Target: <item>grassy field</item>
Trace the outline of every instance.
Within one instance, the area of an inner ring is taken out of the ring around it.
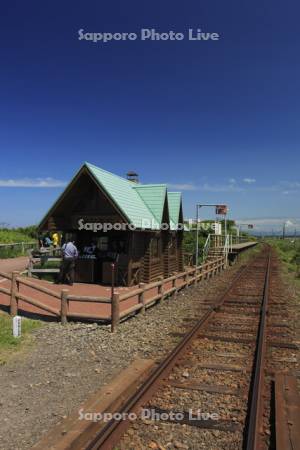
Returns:
[[[31,242],[35,239],[34,238],[25,232],[20,230],[10,230],[0,229],[0,243],[8,243],[27,242]]]
[[[294,274],[296,278],[300,279],[300,239],[284,239],[286,240],[278,239],[270,239],[268,242],[276,249],[278,253],[280,258],[284,263],[284,265],[287,271]]]
[[[25,227],[27,228],[5,229],[0,229],[0,244],[8,244],[24,242],[24,243],[35,242],[36,240],[36,231],[35,227]],[[0,248],[0,259],[9,258],[20,256],[27,254],[27,250],[26,245],[24,253],[21,246],[17,246],[13,248]]]
[[[284,277],[292,287],[294,294],[300,303],[300,239],[287,239],[283,240],[277,239],[271,239],[267,241],[276,249],[279,256],[283,264],[282,271]]]
[[[25,318],[22,318],[22,336],[19,338],[14,338],[12,334],[12,318],[6,314],[0,312],[0,364],[4,364],[15,352],[23,350],[30,342],[30,334],[32,330],[39,328],[43,324],[39,321],[33,320]]]

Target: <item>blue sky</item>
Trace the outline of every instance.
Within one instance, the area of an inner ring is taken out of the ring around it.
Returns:
[[[143,182],[167,182],[172,189],[183,189],[185,217],[194,216],[194,203],[229,203],[231,217],[256,223],[257,227],[276,228],[286,219],[299,224],[300,162],[299,144],[300,140],[300,39],[298,29],[300,6],[298,1],[258,0],[251,2],[213,0],[202,2],[193,0],[185,3],[173,0],[144,2],[138,1],[40,2],[36,1],[24,2],[18,1],[7,2],[1,6],[0,135],[0,223],[19,225],[37,223],[83,162],[88,161],[120,175],[135,169]],[[80,28],[87,32],[130,32],[139,35],[135,41],[92,42],[78,39]],[[141,28],[154,28],[158,32],[180,31],[186,37],[181,41],[140,41]],[[188,28],[219,33],[219,41],[188,41]]]

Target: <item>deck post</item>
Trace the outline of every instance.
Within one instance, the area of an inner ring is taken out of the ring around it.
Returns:
[[[217,274],[218,270],[218,263],[216,260],[214,263],[214,276]]]
[[[13,271],[12,273],[11,286],[11,290],[10,309],[10,314],[12,317],[17,315],[18,313],[18,301],[17,297],[18,291],[18,286],[17,277],[19,276],[19,272],[17,271]]]
[[[30,253],[28,268],[28,272],[27,273],[28,277],[32,277],[33,262],[33,258],[31,252]]]
[[[112,298],[111,311],[111,332],[115,332],[119,324],[120,316],[120,294],[114,294]]]
[[[164,294],[164,287],[163,278],[164,280],[163,276],[160,276],[159,279],[161,282],[160,286],[159,284],[158,287],[158,295],[162,296],[160,298],[159,300],[158,298],[158,303],[159,303],[163,300]]]
[[[183,282],[185,288],[187,284],[187,273],[185,270],[183,277]]]
[[[139,303],[143,305],[140,311],[141,313],[145,313],[146,308],[145,307],[145,293],[144,288],[146,284],[147,283],[139,283],[139,288],[144,290],[139,294],[138,298],[139,296]]]
[[[68,296],[69,290],[65,289],[64,288],[61,292],[61,323],[62,325],[66,325],[67,321],[68,309]]]
[[[206,274],[205,272],[205,279],[206,281],[209,277],[209,263],[206,263],[205,270]]]
[[[175,277],[172,281],[172,288],[175,288],[174,292],[174,296],[178,295],[177,294],[177,292],[176,279]]]
[[[202,282],[203,278],[203,269],[204,271],[203,267],[203,263],[200,265],[199,266],[198,281],[199,283]]]
[[[203,273],[204,269],[203,266],[203,262],[200,266],[199,273],[199,281],[198,281],[199,283],[203,281],[204,276]]]
[[[203,268],[203,264],[202,264],[198,266],[199,268],[198,274],[197,283],[200,283],[202,280],[202,274]]]

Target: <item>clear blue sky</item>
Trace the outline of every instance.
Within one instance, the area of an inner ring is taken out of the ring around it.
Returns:
[[[18,0],[1,4],[0,137],[1,162],[0,169],[0,221],[16,225],[37,223],[84,160],[121,175],[135,169],[143,182],[166,182],[177,190],[182,188],[184,193],[184,212],[186,217],[194,215],[194,202],[221,202],[229,204],[232,218],[266,221],[299,218],[300,175],[299,171],[300,113],[300,50],[299,21],[300,5],[298,1],[259,0],[244,2],[239,0],[181,1],[174,0],[128,1],[48,2]],[[78,39],[78,29],[88,32],[131,32],[139,34],[142,28],[154,28],[159,32],[177,31],[187,36],[181,41],[134,41],[92,42]],[[188,28],[221,34],[218,41],[188,41]]]

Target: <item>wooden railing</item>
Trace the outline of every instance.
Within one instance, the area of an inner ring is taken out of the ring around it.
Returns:
[[[9,243],[2,243],[0,244],[0,248],[10,248],[21,247],[24,252],[27,247],[32,248],[33,246],[37,246],[37,242],[35,241],[33,242],[27,242]]]
[[[10,289],[0,286],[0,293],[4,293],[10,297],[10,313],[12,317],[18,314],[19,304],[20,300],[47,312],[60,319],[62,324],[66,324],[69,318],[88,320],[111,321],[111,329],[113,333],[116,330],[121,320],[138,311],[145,313],[146,309],[155,303],[160,302],[167,297],[192,284],[196,284],[202,280],[207,279],[217,274],[226,267],[226,259],[223,255],[196,267],[189,268],[185,271],[164,279],[148,284],[142,283],[135,289],[122,294],[118,293],[114,293],[111,298],[107,297],[73,295],[66,289],[57,292],[48,288],[43,285],[37,284],[15,271],[11,275],[6,273],[0,272],[0,276],[10,281],[11,283]],[[73,302],[88,303],[111,304],[111,311],[110,316],[89,313],[75,312],[70,312],[70,304]],[[22,285],[26,286],[36,291],[47,295],[58,300],[58,307],[51,306],[20,292],[20,288]],[[120,304],[130,299],[135,300],[134,304],[121,311]]]
[[[59,267],[45,268],[44,266],[49,262],[61,263],[62,259],[61,254],[61,248],[59,247],[54,248],[53,246],[48,248],[43,248],[37,256],[35,256],[31,253],[29,256],[29,261],[27,271],[28,276],[31,277],[35,274],[39,275],[44,274],[58,274],[60,270]],[[42,267],[35,268],[37,264]]]
[[[18,304],[19,300],[36,307],[44,311],[48,312],[61,319],[61,323],[64,324],[67,322],[67,318],[89,319],[96,320],[108,320],[108,317],[101,315],[70,312],[69,308],[70,302],[89,302],[103,304],[111,303],[111,299],[108,297],[103,297],[77,296],[69,294],[69,290],[64,289],[59,292],[50,289],[42,285],[37,284],[24,277],[21,277],[19,272],[15,271],[10,275],[6,273],[0,272],[0,276],[11,281],[11,286],[9,290],[0,286],[0,292],[10,296],[10,313],[13,317],[18,314]],[[58,300],[59,300],[59,307],[53,307],[20,292],[20,285],[24,285],[35,290],[36,291],[47,295]]]
[[[112,298],[112,318],[111,316],[112,331],[115,331],[121,319],[126,317],[137,311],[144,313],[147,308],[182,289],[187,286],[191,285],[213,276],[222,270],[226,267],[226,258],[223,256],[210,261],[196,267],[190,268],[185,271],[164,279],[148,284],[140,283],[139,288],[122,294],[114,294]],[[137,303],[122,311],[120,311],[120,304],[125,301],[135,297],[138,299]],[[152,296],[147,297],[147,293],[153,290],[155,291]]]

